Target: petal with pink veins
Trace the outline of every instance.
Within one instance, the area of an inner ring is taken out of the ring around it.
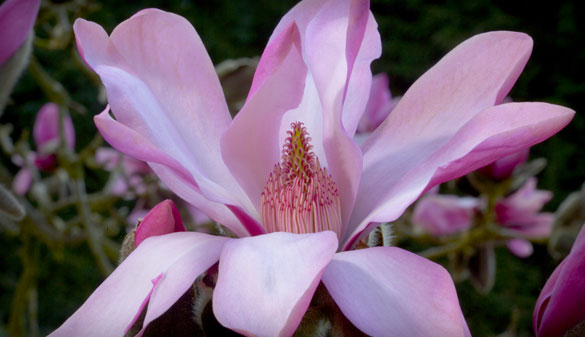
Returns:
[[[332,297],[346,317],[358,328],[365,333],[372,336],[468,336],[469,332],[460,308],[454,284],[448,272],[441,266],[417,255],[395,247],[377,247],[373,248],[337,253],[326,269],[322,280]]]
[[[363,227],[363,219],[390,196],[406,199],[401,204],[410,203],[419,196],[421,191],[412,191],[415,197],[393,194],[388,195],[392,187],[400,182],[405,174],[418,166],[435,151],[448,142],[458,129],[480,111],[497,103],[502,99],[518,76],[529,56],[532,46],[531,38],[524,34],[505,32],[494,32],[476,36],[459,45],[414,83],[394,109],[392,114],[382,123],[362,147],[364,154],[364,170],[362,174],[362,183],[358,192],[358,199],[350,222],[354,226]],[[404,206],[385,208],[396,210],[391,214],[387,214],[382,221],[388,221],[396,218],[403,212]]]
[[[352,245],[369,222],[374,221],[381,222],[394,220],[423,192],[431,187],[471,172],[497,159],[538,143],[551,136],[567,125],[574,115],[574,111],[565,107],[544,103],[508,103],[489,108],[477,114],[456,133],[447,143],[420,162],[418,156],[426,152],[425,145],[419,144],[406,148],[392,156],[392,161],[407,163],[418,162],[417,167],[412,167],[408,173],[404,167],[399,168],[383,160],[375,164],[370,162],[364,173],[365,180],[360,187],[359,202],[352,216],[352,220],[360,224],[345,244],[346,248]],[[391,173],[400,169],[399,180]],[[385,192],[380,190],[381,186],[389,189]],[[427,144],[428,148],[435,146]]]
[[[301,320],[320,281],[322,273],[334,254],[338,246],[337,235],[329,231],[310,234],[295,234],[280,232],[230,241],[225,245],[220,258],[218,279],[213,298],[213,312],[222,325],[246,336],[292,336]]]
[[[190,232],[180,232],[148,238],[128,256],[112,274],[103,282],[77,311],[50,336],[123,336],[148,303],[144,324],[146,325],[162,314],[181,297],[199,275],[218,261],[222,247],[228,238]]]
[[[188,21],[177,15],[153,9],[148,9],[140,12],[118,26],[109,37],[100,26],[78,18],[74,26],[79,49],[84,59],[100,76],[107,90],[109,103],[118,122],[148,140],[153,146],[162,150],[182,166],[193,176],[202,194],[212,201],[244,207],[250,214],[255,215],[255,210],[245,194],[229,172],[222,159],[219,139],[230,123],[230,117],[217,75],[198,35]],[[122,147],[121,143],[113,143],[113,147]]]
[[[261,194],[274,165],[280,162],[279,134],[282,117],[285,112],[298,106],[302,98],[307,70],[302,58],[300,47],[300,38],[297,26],[293,22],[290,27],[284,31],[268,45],[259,62],[251,92],[242,110],[237,114],[229,128],[224,134],[221,140],[224,160],[234,176],[245,190],[257,209],[260,209]],[[263,131],[251,131],[259,128]]]
[[[204,212],[208,216],[215,221],[233,231],[236,236],[241,237],[263,233],[264,229],[260,226],[256,220],[249,218],[249,222],[241,222],[237,215],[232,212],[229,207],[221,203],[213,202],[205,198],[202,194],[198,192],[198,187],[191,182],[184,180],[171,169],[164,165],[156,163],[149,163],[154,173],[160,178],[162,182],[178,196]],[[233,209],[241,213],[245,213],[241,209],[234,206]]]

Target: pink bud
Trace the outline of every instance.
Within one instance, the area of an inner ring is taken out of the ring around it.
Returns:
[[[135,234],[135,244],[137,248],[142,241],[152,236],[156,236],[176,232],[186,231],[177,208],[171,200],[164,200],[153,208],[152,209],[139,224]]]
[[[512,174],[517,166],[526,162],[529,156],[529,148],[525,149],[507,156],[497,160],[490,164],[480,169],[484,174],[496,180],[503,180],[509,178]]]
[[[451,195],[440,195],[428,195],[422,198],[416,205],[414,210],[413,219],[415,226],[422,228],[426,231],[435,236],[448,235],[465,230],[471,227],[474,213],[478,205],[478,199],[470,197],[459,197]]]
[[[6,0],[0,7],[0,47],[0,64],[2,64],[11,57],[14,53],[24,42],[28,37],[34,25],[40,5],[40,0]]]
[[[583,332],[585,317],[584,302],[585,304],[585,226],[583,226],[569,254],[555,270],[547,281],[537,301],[533,316],[533,329],[537,337],[551,337],[562,336],[569,331],[576,329],[581,331],[574,334],[570,334],[576,336]]]
[[[55,147],[58,143],[59,139],[59,106],[54,103],[47,103],[41,107],[36,117],[33,129],[33,136],[37,150],[37,154],[35,159],[35,163],[40,170],[50,170],[55,167],[56,159],[54,153]],[[64,129],[66,146],[72,150],[75,146],[75,132],[73,122],[68,114],[64,120]]]

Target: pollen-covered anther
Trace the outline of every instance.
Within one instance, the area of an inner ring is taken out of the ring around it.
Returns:
[[[311,150],[310,139],[306,130],[301,122],[291,123],[291,130],[287,132],[288,136],[283,147],[281,163],[276,164],[272,173],[270,174],[261,197],[261,214],[263,223],[269,232],[282,231],[296,233],[310,233],[331,230],[339,234],[341,227],[341,216],[339,196],[335,183],[325,168],[321,168],[318,158]]]

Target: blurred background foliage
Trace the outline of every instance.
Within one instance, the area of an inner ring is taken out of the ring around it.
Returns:
[[[540,3],[529,1],[466,1],[372,0],[371,8],[379,25],[383,47],[383,56],[372,65],[374,73],[384,72],[389,75],[392,94],[401,95],[426,70],[457,44],[477,33],[493,30],[512,30],[525,32],[534,38],[534,50],[528,65],[510,94],[515,101],[542,101],[568,106],[578,112],[570,125],[553,138],[533,148],[531,157],[545,157],[549,163],[540,176],[539,188],[555,191],[554,199],[546,208],[552,212],[572,192],[578,190],[585,180],[585,118],[579,113],[584,110],[585,84],[584,78],[585,50],[581,45],[585,38],[584,4],[580,1],[552,1]],[[70,32],[74,18],[81,17],[97,22],[109,32],[118,24],[143,8],[154,7],[177,13],[185,17],[195,26],[215,64],[227,59],[260,55],[276,23],[297,1],[250,0],[226,1],[151,0],[139,1],[44,0],[35,29],[36,36],[34,56],[49,74],[63,85],[74,102],[71,114],[75,123],[78,150],[91,143],[96,131],[91,117],[103,110],[105,104],[97,99],[100,93],[96,78],[83,71]],[[0,327],[0,335],[5,334],[14,290],[22,272],[21,259],[22,247],[27,246],[32,258],[43,262],[33,272],[38,283],[38,307],[39,335],[47,334],[63,322],[87,297],[103,279],[86,245],[58,246],[49,247],[37,241],[18,240],[10,236],[0,234],[0,246],[4,248],[0,258]],[[521,261],[504,249],[497,249],[498,272],[494,289],[488,294],[478,294],[467,281],[457,285],[464,313],[474,336],[531,336],[532,310],[540,289],[558,262],[549,257],[545,246],[537,246],[533,255]],[[39,107],[49,100],[29,71],[25,71],[13,93],[1,122],[14,125],[13,135],[29,136]],[[101,190],[107,178],[107,173],[87,170],[86,182],[88,192]],[[63,46],[42,45],[57,28],[63,31]],[[13,168],[8,158],[2,158],[2,165]],[[116,236],[121,241],[123,232]]]

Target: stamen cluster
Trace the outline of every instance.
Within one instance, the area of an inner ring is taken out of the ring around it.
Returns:
[[[269,232],[283,231],[295,233],[310,233],[331,230],[339,233],[341,228],[341,215],[338,191],[332,178],[325,168],[321,168],[318,158],[312,151],[312,147],[309,142],[311,140],[302,122],[291,123],[291,130],[287,132],[288,136],[283,147],[281,163],[276,164],[273,171],[269,177],[261,197],[261,215],[263,223]]]

